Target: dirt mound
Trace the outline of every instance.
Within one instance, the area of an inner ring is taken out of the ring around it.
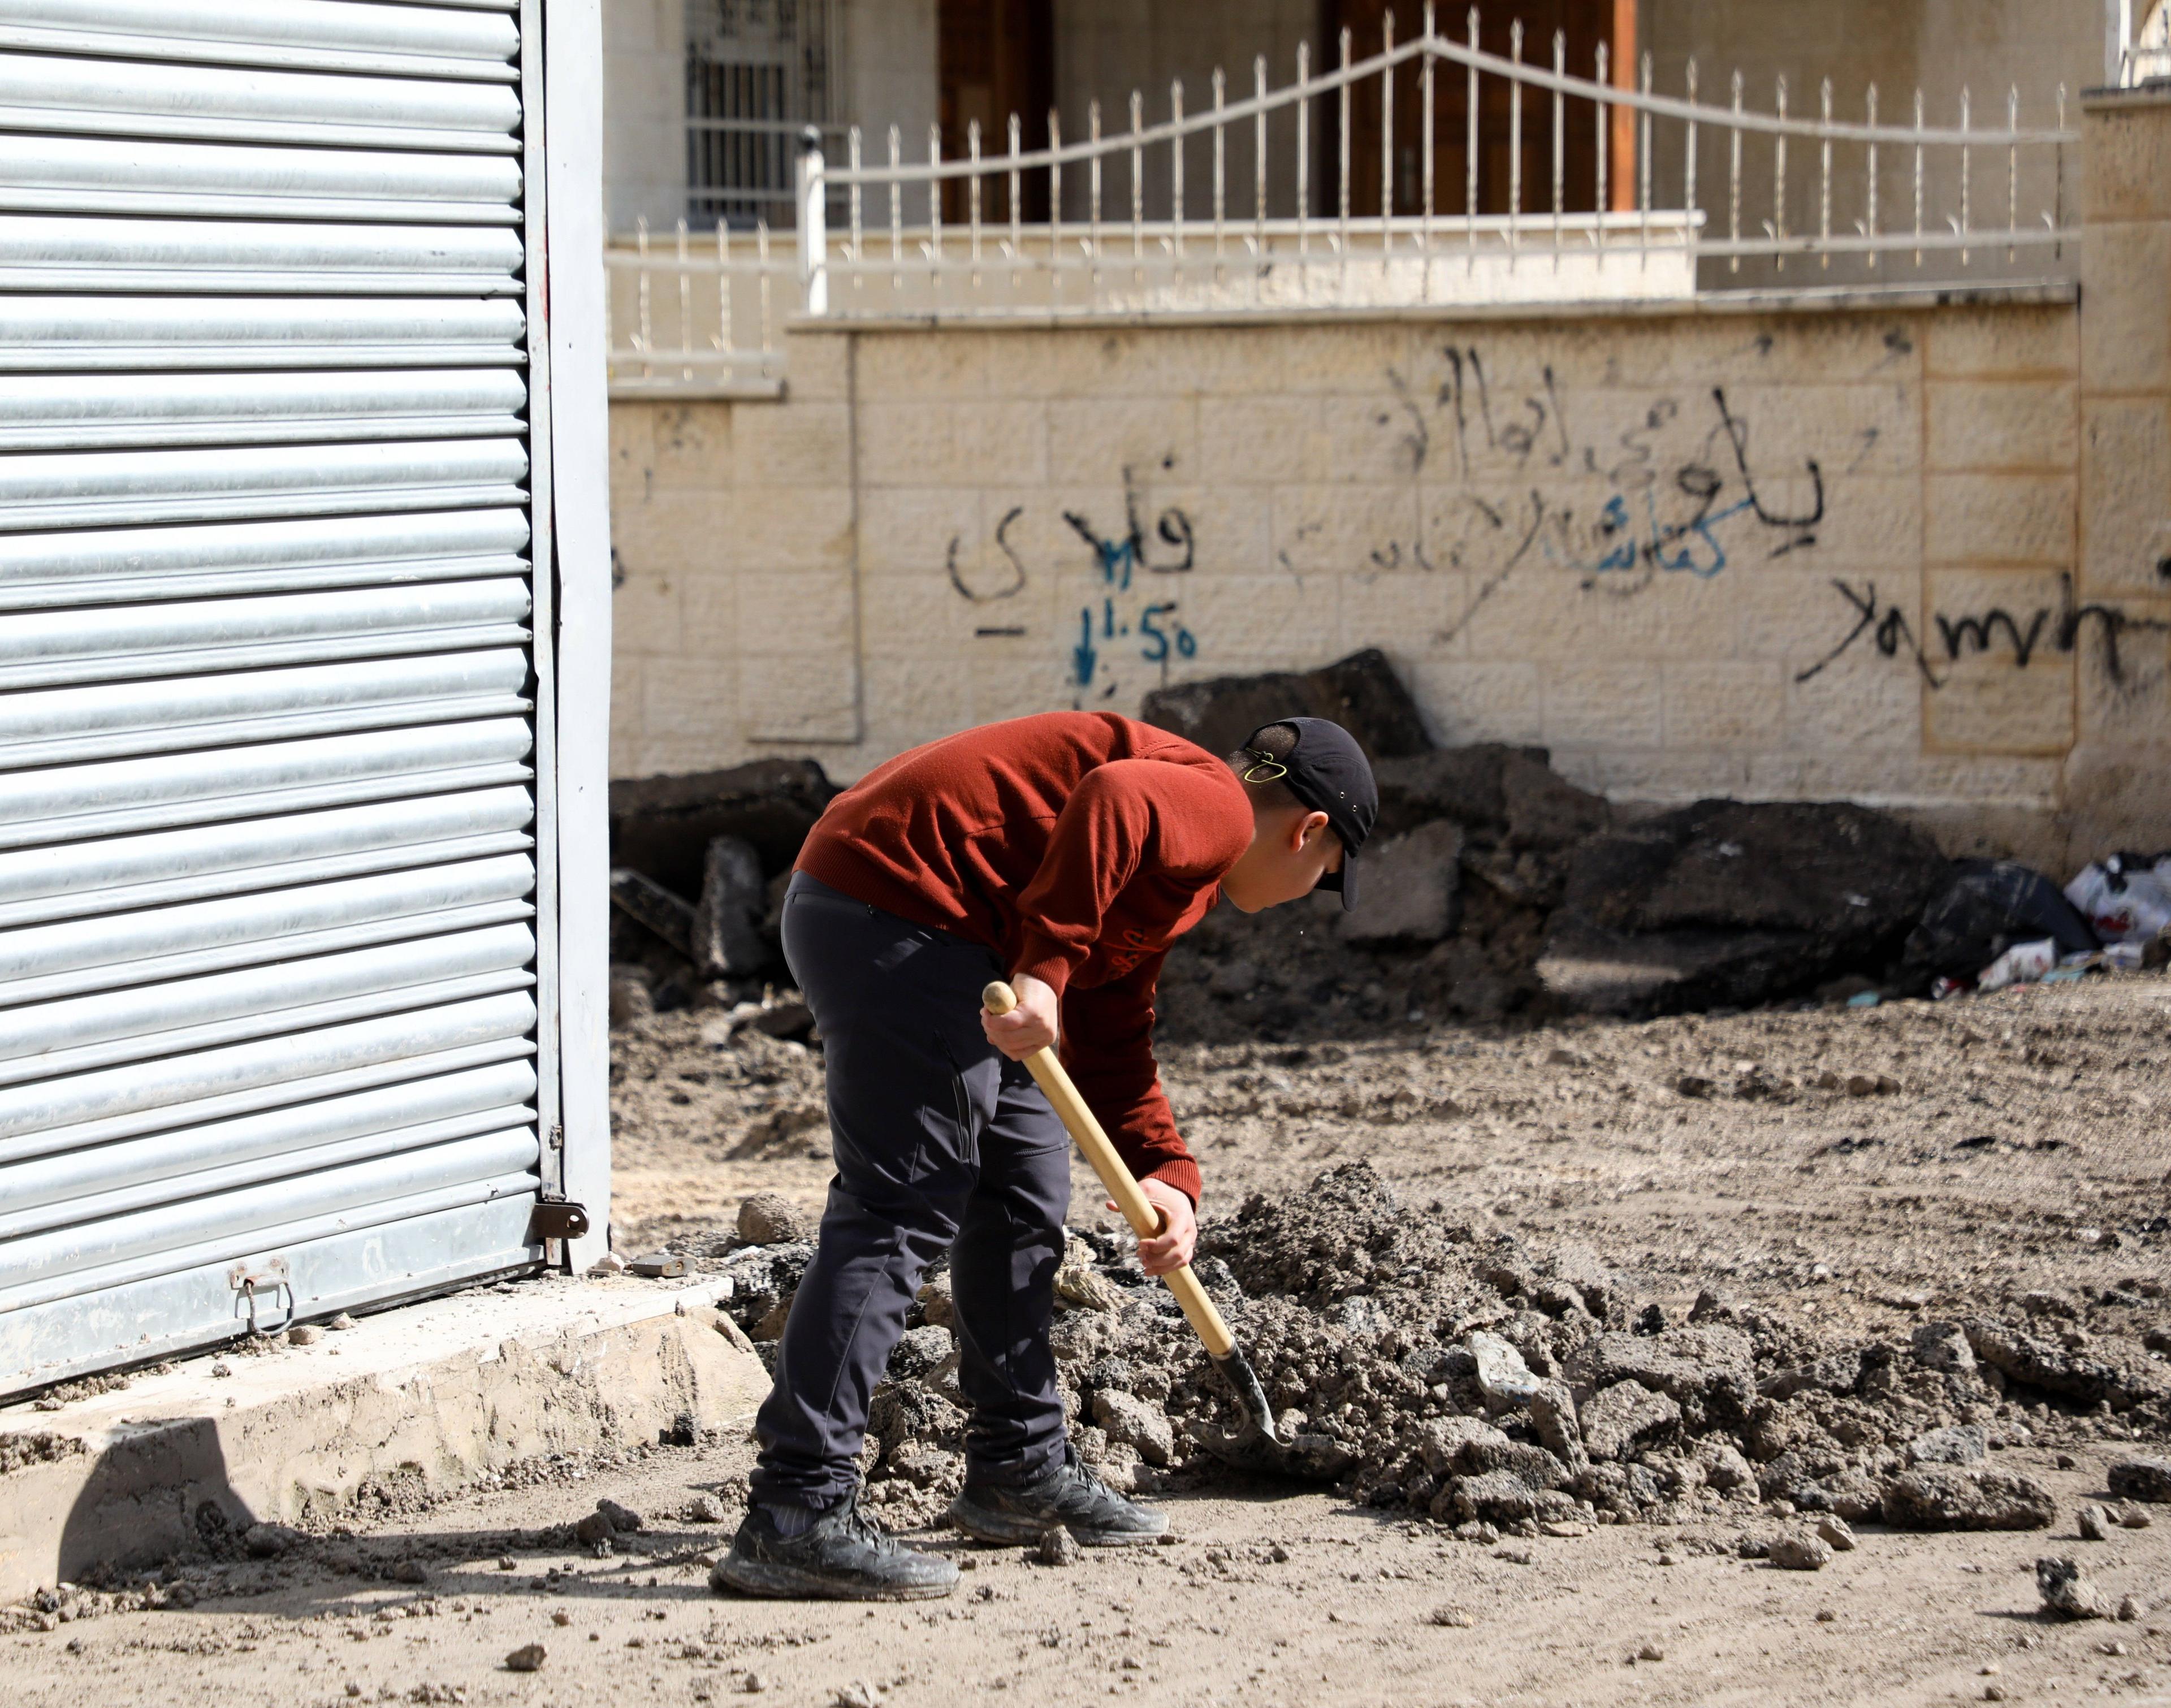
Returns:
[[[2076,1410],[2075,1423],[2159,1438],[2171,1425],[2171,1380],[2139,1350],[2096,1341],[2084,1359],[2042,1331],[1987,1316],[1922,1325],[1908,1346],[1831,1337],[1707,1291],[1682,1321],[1635,1296],[1585,1248],[1484,1230],[1432,1206],[1414,1212],[1365,1162],[1333,1168],[1300,1194],[1257,1197],[1203,1230],[1198,1270],[1245,1345],[1285,1428],[1311,1437],[1310,1470],[1354,1497],[1457,1523],[1673,1521],[1775,1500],[1854,1521],[1902,1513],[1917,1528],[2040,1524],[2047,1499],[2033,1482],[1978,1461],[2027,1431],[2013,1403],[2056,1395],[2101,1410]],[[1236,1475],[1208,1448],[1240,1420],[1172,1301],[1116,1234],[1076,1234],[1061,1276],[1055,1343],[1074,1438],[1082,1456],[1121,1486],[1198,1486]],[[866,1463],[871,1500],[930,1517],[958,1484],[963,1416],[944,1282],[935,1278],[878,1396]],[[744,1250],[727,1265],[747,1271],[732,1307],[758,1339],[778,1333],[803,1247]]]
[[[1141,720],[1182,736],[1220,756],[1230,752],[1260,725],[1283,717],[1311,715],[1338,721],[1355,736],[1370,759],[1422,753],[1432,746],[1419,709],[1381,651],[1370,647],[1314,671],[1218,677],[1153,690],[1144,696],[1139,715]]]
[[[1346,915],[1332,896],[1248,916],[1219,907],[1170,953],[1162,979],[1161,1035],[1178,1041],[1288,1041],[1376,1036],[1380,1029],[1445,1018],[1493,1020],[1528,1010],[1544,999],[1536,966],[1577,846],[1611,822],[1605,800],[1575,787],[1551,770],[1546,750],[1483,744],[1382,760],[1375,767],[1382,801],[1375,837],[1363,854],[1362,908]]]
[[[1577,847],[1538,975],[1549,993],[1568,1009],[1626,1014],[1677,1011],[1718,1005],[1746,1006],[1805,991],[1837,973],[1886,968],[1942,884],[1947,865],[1929,839],[1886,815],[1845,803],[1753,804],[1715,799],[1589,838]]]

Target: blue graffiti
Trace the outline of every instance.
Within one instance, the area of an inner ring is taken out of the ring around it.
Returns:
[[[1804,460],[1813,495],[1811,507],[1803,515],[1781,515],[1766,506],[1748,458],[1749,426],[1729,408],[1723,388],[1713,388],[1713,397],[1719,422],[1712,438],[1724,435],[1744,496],[1722,509],[1713,508],[1727,484],[1726,476],[1702,462],[1688,462],[1675,471],[1673,487],[1694,506],[1686,521],[1660,522],[1657,499],[1658,483],[1648,478],[1648,451],[1634,431],[1623,439],[1637,454],[1636,461],[1614,471],[1616,479],[1630,474],[1640,475],[1645,511],[1641,538],[1636,534],[1627,500],[1617,491],[1611,496],[1591,528],[1595,554],[1583,556],[1547,543],[1547,555],[1583,571],[1593,586],[1600,576],[1647,570],[1688,573],[1704,580],[1718,575],[1727,566],[1729,556],[1715,529],[1739,516],[1750,515],[1757,526],[1781,536],[1771,556],[1815,543],[1815,528],[1825,513],[1822,470],[1815,458]],[[1646,425],[1654,431],[1672,417],[1670,405],[1652,410]],[[1568,518],[1563,514],[1560,530],[1565,543]]]
[[[1140,630],[1149,641],[1141,654],[1149,663],[1164,663],[1170,657],[1171,640],[1176,653],[1187,660],[1197,655],[1197,640],[1191,632],[1179,622],[1171,634],[1156,626],[1158,618],[1172,614],[1177,608],[1173,602],[1149,605],[1140,616]]]
[[[1091,605],[1080,608],[1079,639],[1071,653],[1075,684],[1081,689],[1093,685],[1102,663],[1102,653],[1095,645],[1096,638],[1103,644],[1132,638],[1132,622],[1119,615],[1114,598],[1105,597],[1097,613]],[[1138,616],[1139,657],[1148,664],[1164,665],[1172,657],[1193,658],[1199,649],[1196,635],[1180,621],[1171,621],[1179,608],[1175,601],[1149,603]]]
[[[1754,508],[1754,500],[1745,498],[1715,513],[1708,509],[1713,492],[1694,492],[1688,482],[1691,471],[1684,471],[1683,485],[1700,499],[1697,512],[1684,522],[1660,522],[1653,488],[1644,489],[1646,517],[1642,538],[1632,533],[1628,506],[1619,493],[1609,499],[1593,530],[1597,543],[1614,542],[1604,554],[1589,561],[1564,555],[1568,565],[1589,574],[1633,571],[1643,563],[1669,572],[1686,572],[1706,580],[1723,571],[1729,560],[1713,529],[1719,525]]]
[[[1077,511],[1063,511],[1063,520],[1093,549],[1105,583],[1120,592],[1130,591],[1134,570],[1140,568],[1154,574],[1183,574],[1193,569],[1196,560],[1195,540],[1190,519],[1182,509],[1173,506],[1163,511],[1154,524],[1153,535],[1164,545],[1175,549],[1181,555],[1156,562],[1147,560],[1147,533],[1141,513],[1141,492],[1133,468],[1123,468],[1126,530],[1120,539],[1100,536],[1089,519]]]
[[[1131,587],[1134,567],[1139,557],[1138,543],[1134,536],[1114,542],[1095,535],[1084,517],[1065,511],[1064,519],[1094,549],[1105,583],[1125,592]]]

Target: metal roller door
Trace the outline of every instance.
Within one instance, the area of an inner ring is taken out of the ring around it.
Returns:
[[[537,233],[524,182],[523,17],[517,0],[0,0],[0,1394],[281,1323],[537,1264],[530,1216],[550,1169],[551,1081],[537,987],[551,977],[538,919],[539,630],[524,281]]]

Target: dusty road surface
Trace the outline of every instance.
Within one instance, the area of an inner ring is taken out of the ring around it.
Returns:
[[[711,1596],[705,1572],[737,1518],[751,1450],[742,1435],[618,1462],[539,1464],[498,1488],[432,1502],[400,1492],[280,1559],[172,1561],[143,1610],[141,1578],[12,1620],[0,1646],[0,1701],[75,1708],[111,1703],[688,1703],[748,1692],[796,1704],[930,1705],[994,1690],[1043,1705],[1107,1698],[1273,1704],[2171,1702],[2171,1505],[2139,1509],[2154,1522],[2083,1540],[2075,1523],[2116,1458],[2166,1448],[2120,1413],[2016,1389],[1984,1415],[1996,1469],[2037,1479],[2057,1508],[2048,1530],[1916,1534],[1857,1522],[1858,1544],[1815,1571],[1782,1571],[1742,1545],[1787,1518],[1746,1492],[1682,1503],[1664,1523],[1548,1523],[1531,1535],[1466,1541],[1421,1510],[1229,1477],[1162,1493],[1175,1541],[1047,1567],[1016,1550],[967,1550],[939,1528],[917,1533],[969,1566],[956,1598],[903,1609],[756,1604]],[[2144,976],[1956,1001],[1482,1031],[1413,1025],[1375,1040],[1171,1047],[1165,1074],[1219,1211],[1254,1191],[1287,1194],[1332,1165],[1365,1159],[1408,1201],[1531,1243],[1579,1240],[1672,1321],[1712,1287],[1825,1341],[1907,1342],[1926,1320],[2027,1306],[2068,1347],[2118,1346],[2160,1368],[2171,1324],[2171,980]],[[619,1035],[619,1246],[674,1244],[701,1266],[720,1266],[732,1206],[758,1186],[819,1203],[819,1052],[681,1012]],[[2034,1561],[2073,1556],[2127,1620],[2053,1620],[2040,1613]],[[602,1555],[569,1534],[602,1496],[645,1515]],[[546,1652],[537,1672],[507,1671],[505,1657],[533,1642]],[[1082,1181],[1075,1220],[1105,1221]]]
[[[1268,1704],[1939,1704],[1981,1700],[1993,1685],[2011,1702],[2171,1700],[2171,1610],[2142,1622],[2047,1625],[2036,1616],[2036,1554],[2087,1550],[2097,1580],[2117,1594],[2171,1585],[2171,1519],[2108,1545],[2077,1542],[2067,1521],[2047,1535],[1875,1536],[1814,1575],[1737,1560],[1699,1530],[1621,1526],[1490,1550],[1445,1539],[1431,1524],[1382,1521],[1316,1494],[1174,1502],[1175,1545],[1092,1555],[1069,1569],[1029,1564],[1022,1550],[956,1550],[972,1568],[951,1601],[882,1609],[721,1601],[706,1591],[705,1558],[724,1541],[718,1527],[686,1527],[660,1514],[748,1461],[737,1444],[705,1457],[669,1453],[555,1485],[362,1526],[349,1549],[426,1561],[426,1582],[364,1584],[316,1563],[232,1574],[228,1591],[187,1609],[115,1614],[8,1638],[0,1652],[0,1699],[46,1708],[138,1704],[685,1704],[741,1694],[819,1708],[843,1700],[937,1708],[990,1692],[1037,1705],[1105,1700]],[[576,1519],[601,1489],[659,1518],[610,1558],[523,1545],[507,1530]],[[2019,1455],[2070,1503],[2100,1485],[2089,1470],[2047,1471],[2047,1455]],[[545,1647],[540,1672],[509,1673],[503,1657],[531,1642]]]

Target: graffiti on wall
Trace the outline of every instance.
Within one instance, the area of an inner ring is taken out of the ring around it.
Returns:
[[[1479,344],[1450,344],[1435,351],[1436,371],[1419,377],[1387,369],[1388,399],[1373,419],[1393,440],[1407,478],[1424,484],[1414,533],[1383,538],[1368,553],[1372,570],[1452,569],[1477,577],[1462,605],[1434,638],[1450,641],[1470,626],[1518,569],[1536,561],[1577,570],[1583,592],[1632,597],[1665,576],[1714,578],[1738,560],[1772,559],[1815,546],[1828,501],[1825,468],[1817,458],[1768,471],[1755,454],[1750,415],[1720,386],[1681,396],[1662,391],[1639,400],[1628,424],[1586,431],[1552,365],[1541,364],[1533,383],[1504,386]],[[1873,425],[1857,430],[1849,473],[1874,452],[1881,431]],[[1286,549],[1282,566],[1296,571]]]
[[[1795,675],[1797,683],[1809,682],[1861,644],[1886,659],[1906,660],[1931,690],[1943,689],[1950,677],[1951,667],[1972,656],[1991,656],[2024,671],[2045,645],[2056,655],[2074,656],[2086,636],[2093,637],[2095,663],[2104,682],[2116,688],[2129,685],[2130,675],[2121,643],[2131,634],[2171,632],[2171,620],[2137,616],[2102,602],[2077,602],[2071,573],[2060,574],[2060,602],[2016,613],[1998,606],[1970,613],[1932,613],[1927,636],[1918,636],[1911,621],[1897,605],[1881,598],[1873,581],[1858,587],[1837,577],[1831,584],[1848,608],[1852,621],[1834,648]],[[2159,565],[2159,577],[2171,583],[2171,565]]]
[[[1482,341],[1439,345],[1419,370],[1387,369],[1372,420],[1389,457],[1418,493],[1413,520],[1359,543],[1356,563],[1317,565],[1361,576],[1454,570],[1468,577],[1457,605],[1430,639],[1449,642],[1481,621],[1500,588],[1531,564],[1568,571],[1586,597],[1632,598],[1670,577],[1700,582],[1816,548],[1835,499],[1834,478],[1858,473],[1878,455],[1884,428],[1870,422],[1832,430],[1831,444],[1776,452],[1753,419],[1768,403],[1724,384],[1579,394],[1547,362],[1508,383]],[[974,609],[976,638],[1022,637],[1029,625],[1004,618],[1005,607],[1050,570],[1077,570],[1072,553],[1048,543],[1051,533],[1084,545],[1096,591],[1057,620],[1059,670],[1075,703],[1102,702],[1161,682],[1201,656],[1202,638],[1185,610],[1182,587],[1201,556],[1193,519],[1181,507],[1153,501],[1153,478],[1175,466],[1170,455],[1123,468],[1120,514],[1067,510],[1042,519],[1012,506],[984,540],[949,539],[944,571],[954,594]],[[2046,655],[2088,654],[2113,685],[2130,675],[2123,640],[2171,625],[2101,602],[2078,603],[2068,577],[2060,600],[2024,608],[1912,613],[1884,598],[1873,581],[1838,576],[1830,649],[1794,672],[1805,683],[1864,651],[1897,662],[1937,690],[1963,661],[1989,656],[2024,670]],[[1309,570],[1297,558],[1330,524],[1300,517],[1273,549],[1274,561],[1302,588]],[[1888,362],[1912,352],[1905,333],[1887,333]],[[1751,340],[1768,354],[1769,335]]]
[[[1075,509],[1060,511],[1061,524],[1088,548],[1100,586],[1097,597],[1081,604],[1068,640],[1067,674],[1075,704],[1113,699],[1139,666],[1165,683],[1173,666],[1198,656],[1198,638],[1185,619],[1174,578],[1189,575],[1197,563],[1197,544],[1193,520],[1180,505],[1153,508],[1144,478],[1128,464],[1123,468],[1123,514],[1119,527]],[[952,535],[945,554],[947,579],[955,593],[977,607],[1014,598],[1031,583],[1033,573],[1016,540],[1026,507],[1010,508],[992,533],[993,554],[981,552],[978,569],[967,571],[963,536]],[[975,625],[976,639],[1015,638],[1027,633],[1026,624],[989,622]],[[1164,456],[1161,467],[1173,467],[1173,457]]]

